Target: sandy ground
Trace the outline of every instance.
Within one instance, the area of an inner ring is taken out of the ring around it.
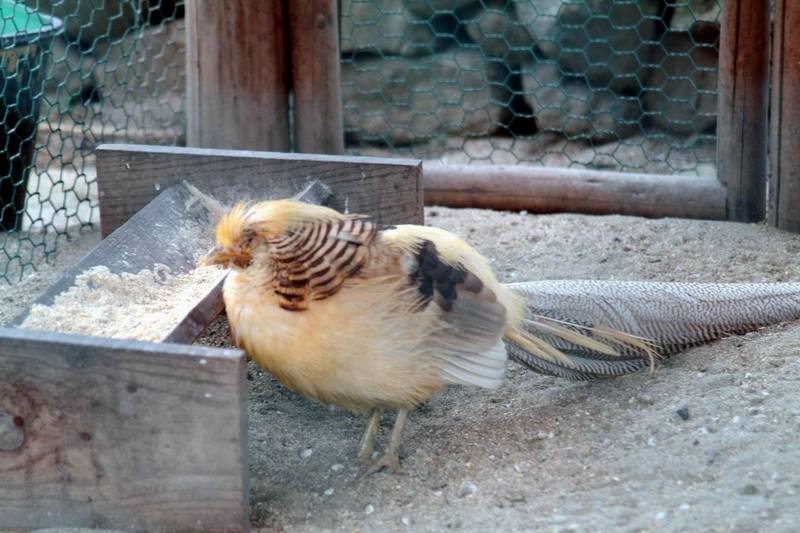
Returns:
[[[378,474],[355,484],[360,467],[354,456],[365,420],[295,396],[253,365],[250,369],[250,470],[253,529],[298,531],[449,530],[636,531],[645,530],[794,531],[800,520],[800,326],[784,325],[691,350],[663,364],[654,375],[637,375],[614,380],[578,384],[538,375],[511,363],[506,386],[496,391],[453,387],[410,416],[401,447],[404,475]],[[692,221],[562,215],[539,216],[471,210],[426,209],[428,223],[458,232],[490,258],[502,280],[574,278],[704,281],[769,281],[800,280],[800,238],[761,226]],[[204,336],[204,343],[226,343],[227,329],[223,318]],[[16,306],[35,288],[45,288],[44,274],[17,293]],[[392,419],[386,414],[378,445],[386,443]]]

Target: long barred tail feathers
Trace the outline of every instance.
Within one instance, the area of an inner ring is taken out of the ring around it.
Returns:
[[[769,325],[800,319],[800,283],[677,283],[580,280],[546,280],[509,284],[504,287],[525,298],[527,317],[506,339],[510,354],[536,371],[576,379],[584,379],[623,374],[653,366],[658,357],[666,357],[691,347],[731,335],[746,333]],[[543,349],[541,343],[547,341],[549,348]],[[561,355],[553,354],[552,349],[557,349]],[[527,342],[533,336],[539,340]]]
[[[510,355],[533,370],[545,374],[575,380],[586,380],[624,375],[647,369],[653,370],[660,356],[655,346],[645,339],[606,327],[592,327],[569,323],[540,316],[529,316],[524,322],[524,331],[509,331],[504,338]]]

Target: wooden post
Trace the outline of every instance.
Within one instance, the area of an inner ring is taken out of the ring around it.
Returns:
[[[770,11],[769,0],[741,0],[725,2],[722,16],[719,67],[718,126],[717,157],[719,178],[727,187],[727,219],[736,221],[751,222],[763,220],[766,207],[767,153],[769,23]]]
[[[285,151],[290,149],[288,107],[289,73],[286,34],[285,6],[283,1],[266,1],[234,0],[222,2],[215,0],[190,0],[186,2],[187,50],[187,141],[190,146]]]
[[[337,0],[293,0],[288,3],[288,16],[290,27],[292,85],[294,97],[294,149],[299,152],[337,154],[344,154],[344,131],[341,95]]]
[[[769,204],[769,223],[787,231],[800,232],[800,152],[797,148],[797,141],[800,136],[800,33],[797,28],[800,23],[800,4],[795,0],[776,0],[773,36],[771,134],[771,164]]]

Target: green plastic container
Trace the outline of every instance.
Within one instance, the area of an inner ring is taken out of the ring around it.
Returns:
[[[43,80],[52,40],[62,30],[62,23],[59,19],[40,13],[12,0],[0,0],[0,67],[2,74],[0,93],[0,231],[18,230],[22,222],[28,173],[33,163],[36,132],[39,116],[38,105],[43,89]]]

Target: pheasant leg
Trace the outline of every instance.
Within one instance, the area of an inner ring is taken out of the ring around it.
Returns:
[[[398,453],[399,444],[403,428],[408,412],[406,409],[400,409],[398,413],[385,453],[379,458],[368,466],[364,472],[359,477],[359,479],[386,469],[394,473],[400,473],[401,469]]]
[[[381,413],[379,409],[376,408],[372,410],[365,430],[360,440],[359,447],[358,457],[361,461],[365,462],[371,459],[374,448],[375,439],[380,423]]]

